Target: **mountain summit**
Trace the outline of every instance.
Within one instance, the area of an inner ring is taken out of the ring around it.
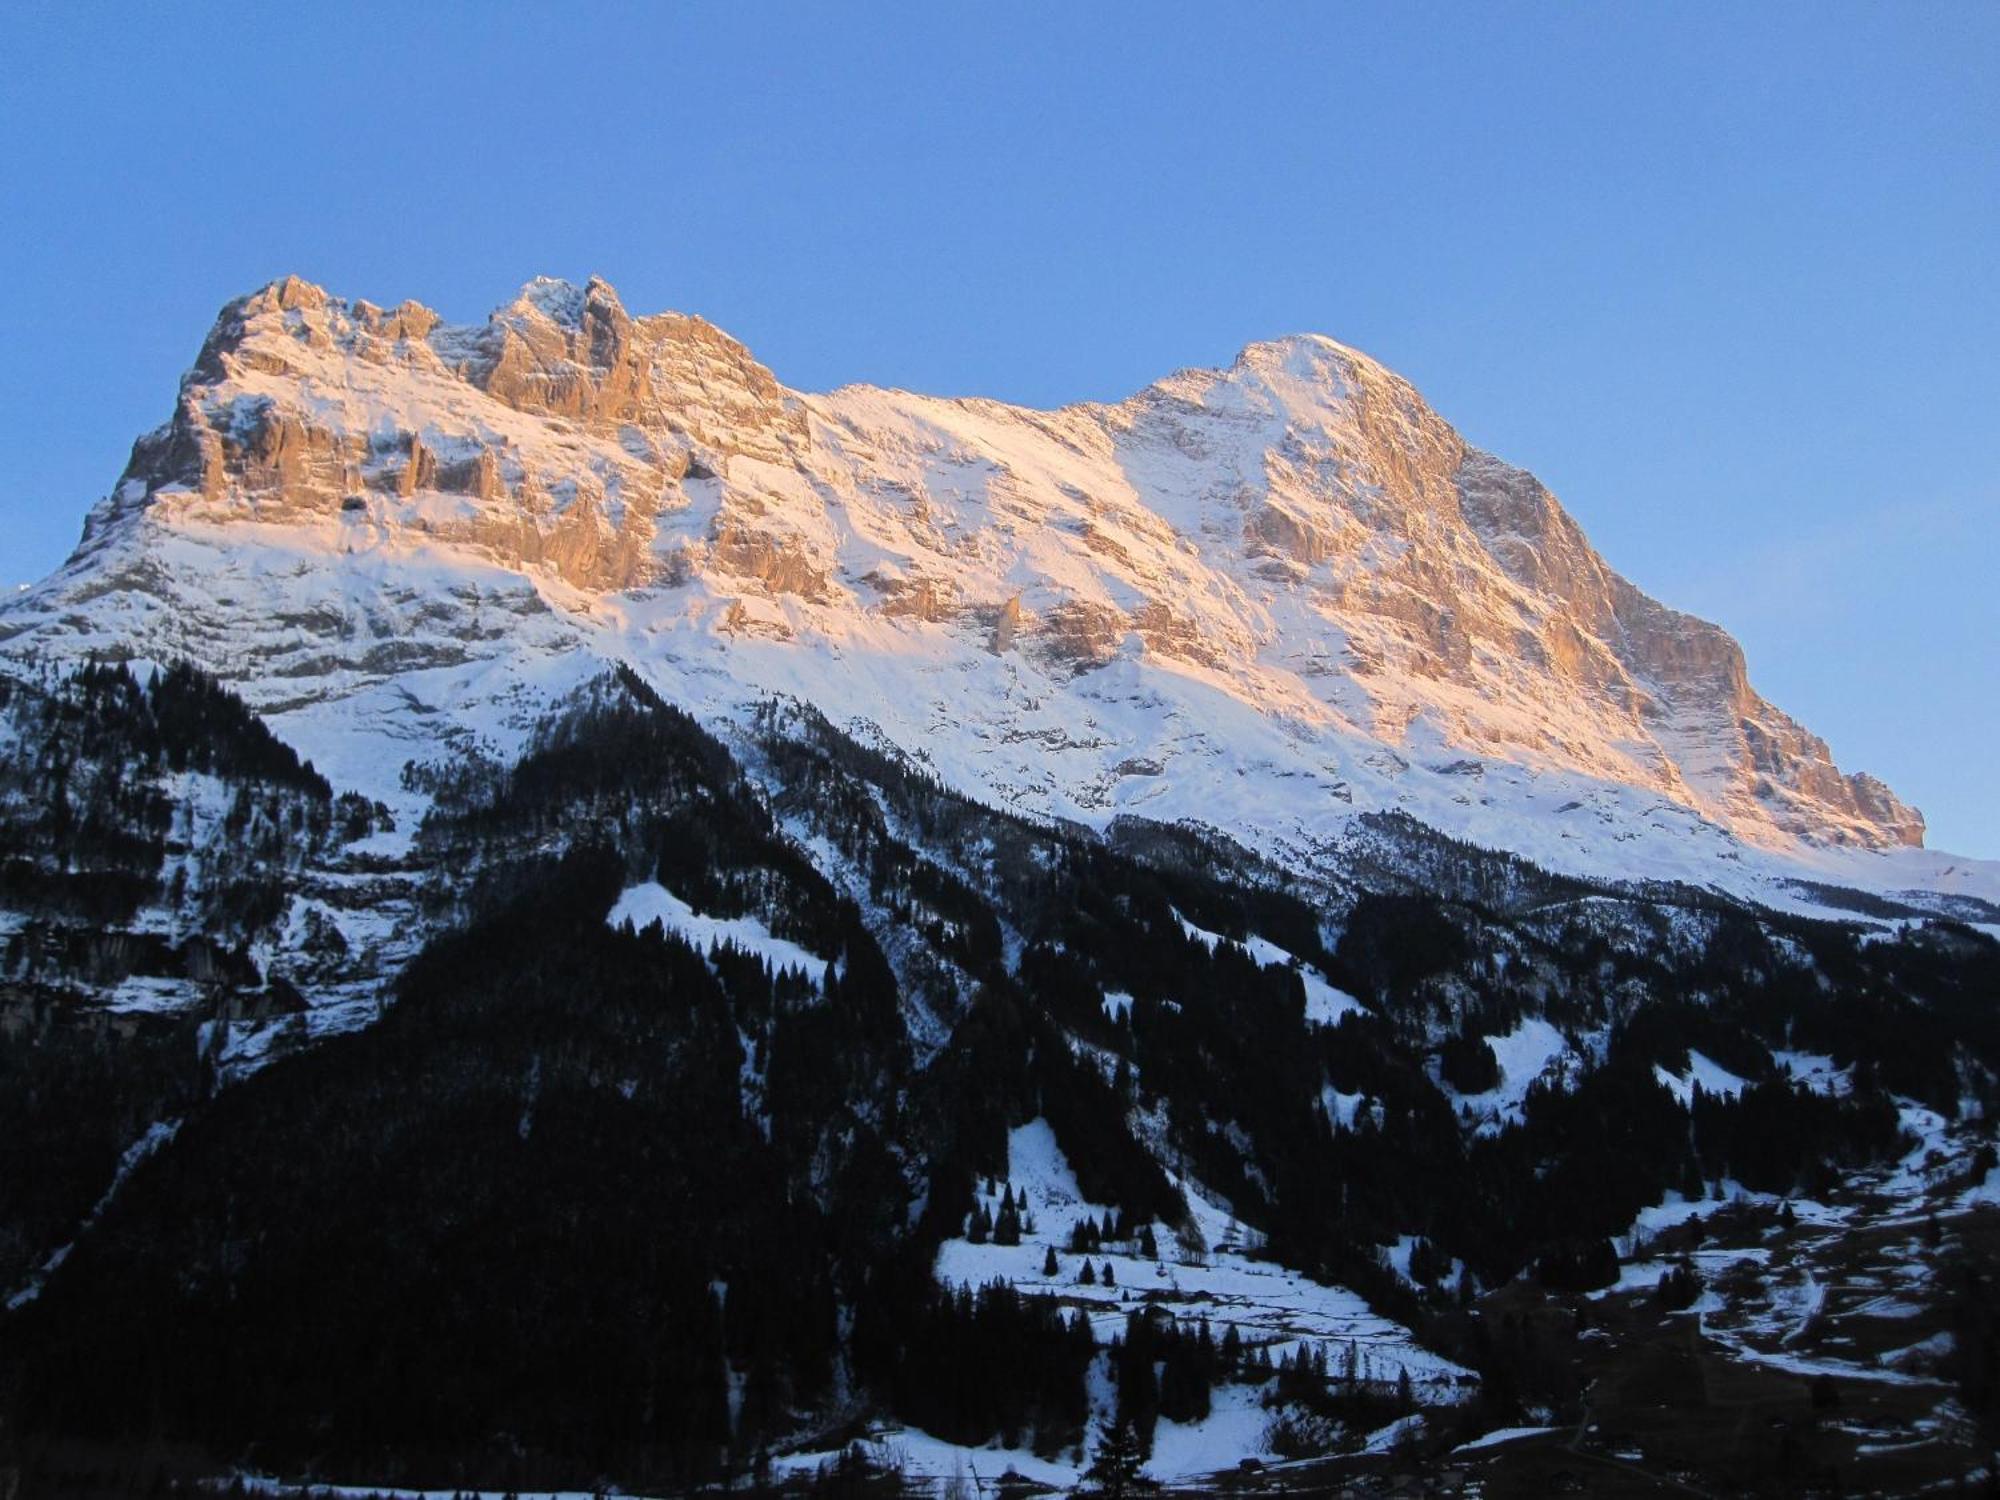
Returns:
[[[171,420],[143,438],[64,569],[0,609],[0,653],[191,660],[230,683],[343,782],[394,800],[394,768],[454,738],[504,743],[527,706],[617,661],[697,711],[721,716],[772,692],[797,696],[900,747],[959,789],[1041,814],[1100,824],[1122,814],[1209,824],[1265,848],[1321,858],[1363,812],[1404,811],[1453,835],[1599,873],[1711,876],[1747,845],[1787,858],[1922,844],[1923,819],[1875,778],[1839,771],[1823,742],[1753,691],[1739,646],[1720,628],[1655,602],[1613,571],[1535,477],[1471,446],[1405,381],[1366,356],[1318,335],[1250,344],[1228,369],[1180,371],[1120,402],[1044,410],[862,387],[796,393],[713,324],[673,312],[633,318],[607,283],[535,279],[479,326],[453,326],[414,301],[386,310],[288,277],[225,307],[182,384]]]

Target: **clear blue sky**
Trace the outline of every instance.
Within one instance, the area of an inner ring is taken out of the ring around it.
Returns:
[[[1872,769],[1928,811],[1934,845],[2000,857],[2000,476],[2000,4],[1379,5],[341,6],[21,6],[0,9],[0,262],[7,330],[0,370],[0,577],[31,579],[58,563],[139,431],[167,417],[176,379],[222,301],[287,271],[384,303],[414,296],[456,319],[479,318],[532,273],[608,276],[634,310],[697,310],[743,338],[787,382],[810,390],[860,380],[1044,404],[1124,394],[1175,367],[1226,361],[1248,339],[1312,329],[1360,346],[1411,377],[1472,440],[1542,474],[1616,566],[1665,600],[1722,621],[1745,641],[1758,687],[1828,738],[1845,767]]]

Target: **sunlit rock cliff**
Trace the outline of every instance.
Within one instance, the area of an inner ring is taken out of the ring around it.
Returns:
[[[65,568],[0,611],[0,651],[16,659],[189,659],[229,682],[346,784],[393,798],[400,765],[445,741],[500,741],[545,697],[615,659],[697,710],[724,717],[769,692],[792,694],[901,748],[962,789],[1034,812],[1100,823],[1122,814],[1210,823],[1268,848],[1323,856],[1360,812],[1402,810],[1460,836],[1565,863],[1640,875],[1733,858],[1741,845],[1782,852],[1920,845],[1922,817],[1871,776],[1842,773],[1820,740],[1758,695],[1728,634],[1648,598],[1610,568],[1536,478],[1470,446],[1406,382],[1360,353],[1316,335],[1249,345],[1228,369],[1180,371],[1121,402],[1043,410],[858,387],[817,395],[788,390],[739,343],[696,316],[630,316],[608,284],[536,280],[479,326],[452,326],[412,301],[387,311],[289,278],[226,306],[183,382],[168,423],[143,437]]]

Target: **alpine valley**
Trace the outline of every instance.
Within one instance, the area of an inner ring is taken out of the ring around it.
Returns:
[[[1535,477],[1470,447],[1396,374],[1317,335],[1249,345],[1228,369],[1179,371],[1122,402],[1042,410],[860,387],[801,394],[699,317],[629,316],[608,284],[536,280],[477,327],[283,280],[230,304],[62,569],[0,608],[0,1496],[381,1490],[890,1493],[1269,1489],[1303,1493],[1910,1494],[2000,1475],[2000,865],[1925,850],[1921,815],[1755,692],[1735,641],[1621,579]]]

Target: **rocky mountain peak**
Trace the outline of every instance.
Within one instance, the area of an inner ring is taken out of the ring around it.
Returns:
[[[574,331],[581,327],[587,298],[585,290],[563,278],[542,275],[535,277],[523,285],[515,299],[502,310],[502,316],[544,320]],[[601,284],[593,277],[589,285],[594,288]]]
[[[413,661],[470,671],[432,706],[437,730],[478,722],[496,694],[523,693],[545,654],[616,660],[713,706],[786,691],[932,759],[964,788],[1064,818],[1197,817],[1257,843],[1332,846],[1345,820],[1370,809],[1413,811],[1464,837],[1631,865],[1635,838],[1680,861],[1692,826],[1772,849],[1919,844],[1922,820],[1876,780],[1841,773],[1822,742],[1754,693],[1741,651],[1723,630],[1654,602],[1614,572],[1535,477],[1467,444],[1409,383],[1367,355],[1318,334],[1252,342],[1227,368],[1182,370],[1118,404],[1043,411],[854,386],[820,396],[790,391],[740,343],[696,316],[630,315],[609,283],[536,278],[481,324],[451,325],[415,301],[386,311],[287,277],[225,307],[163,428],[143,438],[68,569],[0,614],[0,649],[191,655],[251,696],[309,714],[376,693],[393,719]]]
[[[1321,333],[1296,333],[1248,343],[1239,352],[1230,368],[1231,373],[1253,373],[1322,387],[1340,395],[1359,378],[1394,378],[1385,368],[1364,353]]]

